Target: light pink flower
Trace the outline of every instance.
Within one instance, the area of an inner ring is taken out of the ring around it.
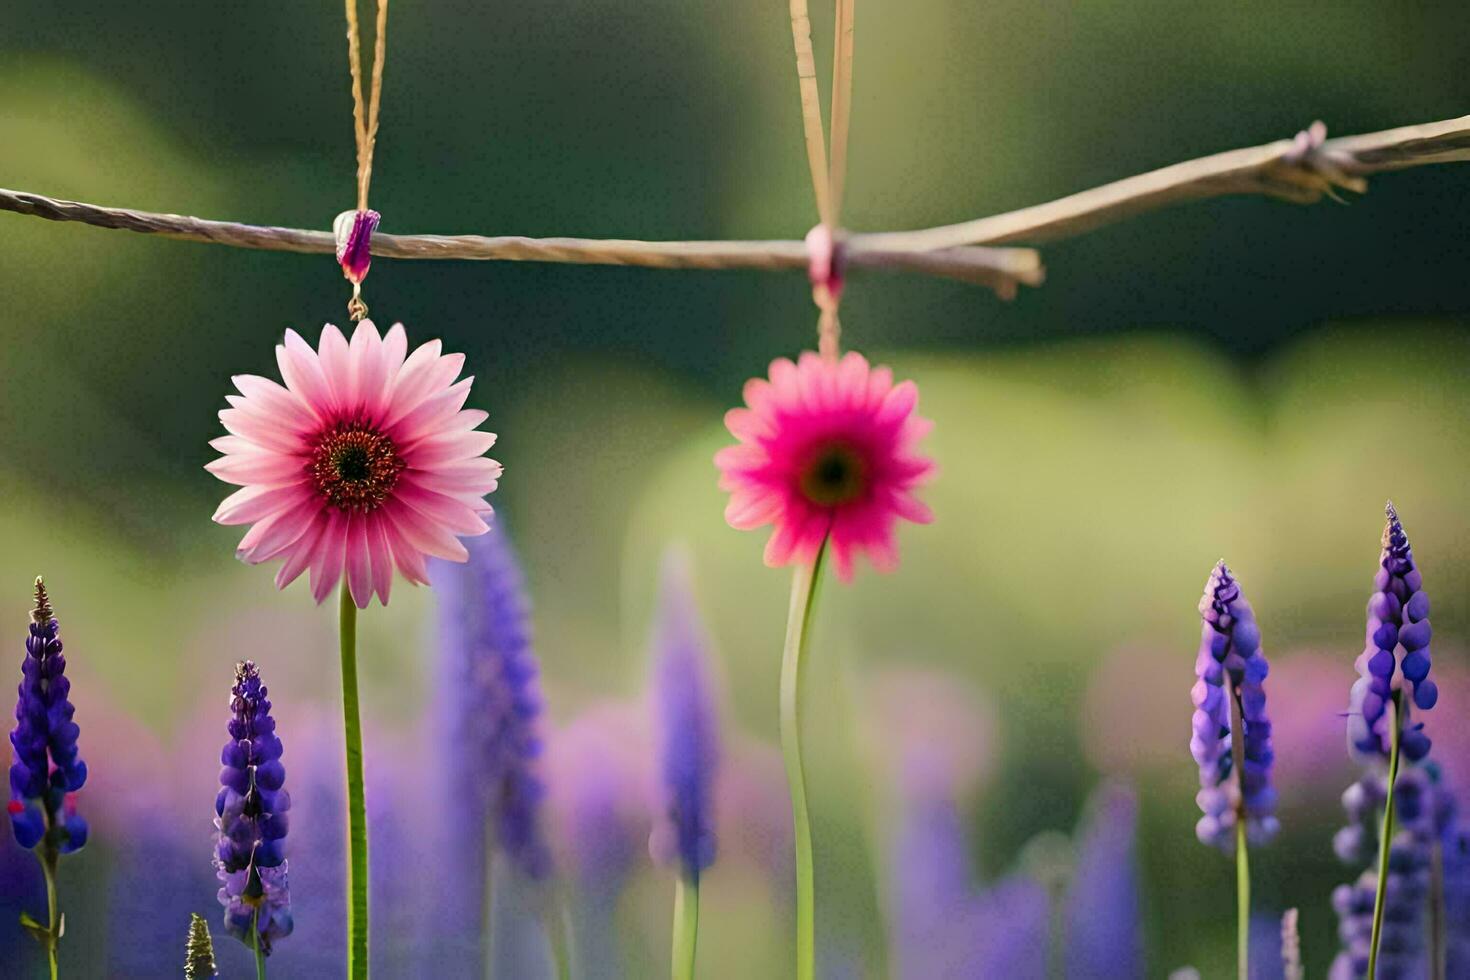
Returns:
[[[933,426],[915,412],[919,393],[911,380],[895,385],[889,367],[871,368],[866,358],[852,351],[833,362],[806,351],[795,364],[785,358],[772,361],[768,379],[751,379],[744,388],[745,407],[729,411],[724,422],[740,444],[719,450],[714,461],[722,472],[720,487],[732,494],[724,516],[738,530],[774,524],[764,558],[769,567],[813,561],[827,536],[839,578],[851,581],[855,554],[863,551],[879,570],[890,570],[898,564],[894,530],[899,518],[921,523],[932,521],[932,511],[911,494],[933,471],[933,461],[917,454],[915,445]]]
[[[309,568],[312,594],[321,603],[343,579],[357,605],[365,608],[375,591],[386,604],[395,566],[411,583],[428,584],[425,555],[463,562],[468,553],[457,537],[484,534],[491,509],[483,497],[497,488],[502,465],[482,455],[494,444],[495,434],[476,430],[488,414],[463,408],[473,378],[455,381],[463,365],[463,354],[442,355],[440,341],[427,342],[408,355],[405,331],[400,323],[381,337],[370,320],[360,322],[349,343],[335,325],[325,325],[317,351],[291,329],[275,352],[284,384],[247,374],[232,379],[241,394],[226,396],[231,407],[219,413],[228,435],[210,442],[223,456],[205,467],[221,480],[242,486],[221,504],[213,519],[224,525],[251,524],[236,553],[249,564],[282,558],[275,584],[282,589]]]

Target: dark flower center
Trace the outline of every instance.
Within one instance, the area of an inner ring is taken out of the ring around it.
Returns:
[[[314,487],[330,504],[344,511],[372,511],[387,499],[406,465],[389,438],[358,423],[336,425],[322,434],[311,454],[309,470]]]
[[[848,503],[862,496],[866,489],[867,466],[864,460],[850,445],[834,443],[818,448],[802,471],[800,479],[800,490],[811,502],[824,506],[834,506]]]

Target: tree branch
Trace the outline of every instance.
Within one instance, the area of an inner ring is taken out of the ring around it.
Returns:
[[[1325,139],[1326,129],[1318,122],[1292,139],[1216,154],[1159,169],[1028,208],[963,223],[908,232],[882,233],[864,236],[869,245],[904,251],[924,251],[966,244],[1039,243],[1074,236],[1139,213],[1177,203],[1232,194],[1260,194],[1302,204],[1314,203],[1340,189],[1364,193],[1367,175],[1428,164],[1470,160],[1470,115],[1455,119],[1342,138]]]
[[[1422,165],[1470,160],[1470,117],[1327,140],[1320,123],[1290,139],[1187,161],[1036,206],[963,223],[913,231],[848,235],[847,262],[856,267],[893,269],[984,284],[1009,299],[1020,285],[1039,285],[1045,276],[1039,256],[1033,249],[986,247],[1019,242],[1038,243],[1073,236],[1142,212],[1181,202],[1232,194],[1260,194],[1298,203],[1313,203],[1340,190],[1365,191],[1367,175]],[[680,269],[800,269],[806,266],[806,247],[801,241],[661,241],[378,234],[371,243],[375,258],[535,261]],[[38,217],[246,248],[325,254],[335,252],[335,241],[331,232],[259,226],[105,207],[0,188],[0,209]]]

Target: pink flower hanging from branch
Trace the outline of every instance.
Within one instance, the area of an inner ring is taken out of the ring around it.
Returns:
[[[321,603],[342,579],[357,606],[365,609],[375,592],[386,605],[395,568],[410,582],[427,585],[425,555],[463,562],[468,554],[457,537],[484,534],[491,509],[484,496],[496,489],[503,467],[485,456],[497,437],[477,429],[488,417],[484,411],[463,408],[473,379],[456,380],[464,362],[463,354],[443,354],[437,339],[408,354],[404,328],[397,324],[383,337],[371,321],[363,320],[349,343],[336,326],[326,325],[316,350],[291,329],[275,350],[284,385],[260,376],[242,375],[232,379],[241,394],[226,397],[231,407],[219,413],[228,433],[210,444],[223,455],[205,467],[221,480],[242,487],[222,502],[213,519],[224,525],[252,525],[238,546],[237,556],[250,564],[282,559],[275,583],[282,589],[309,568],[312,596]]]
[[[934,462],[918,453],[917,444],[932,427],[932,421],[917,415],[918,389],[911,380],[895,384],[887,366],[871,367],[863,355],[851,351],[835,362],[806,351],[796,363],[784,358],[772,361],[768,379],[750,379],[744,389],[745,408],[730,409],[724,422],[739,444],[721,449],[714,459],[721,472],[720,487],[732,494],[724,516],[736,529],[752,529],[769,524],[775,527],[764,552],[767,566],[814,562],[826,538],[839,576],[844,582],[853,579],[855,557],[862,553],[880,570],[891,570],[898,562],[895,529],[900,520],[929,523],[933,512],[913,494],[934,472]]]

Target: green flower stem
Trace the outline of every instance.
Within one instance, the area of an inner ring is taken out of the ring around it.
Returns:
[[[681,871],[676,880],[672,942],[672,956],[671,977],[675,980],[693,980],[695,970],[699,909],[699,885],[697,877],[688,877]]]
[[[1237,915],[1237,963],[1239,980],[1249,980],[1250,922],[1250,874],[1246,826],[1247,822],[1244,804],[1244,731],[1243,712],[1238,688],[1231,688],[1231,718],[1232,762],[1235,773],[1238,795],[1236,819]]]
[[[571,980],[571,964],[570,945],[568,940],[569,920],[565,905],[553,887],[547,898],[543,921],[549,945],[554,973],[558,980]]]
[[[48,959],[50,980],[58,980],[58,950],[60,931],[57,879],[59,860],[59,853],[51,838],[51,819],[48,812],[46,819],[47,830],[39,855],[47,891],[48,911],[46,948]]]
[[[827,544],[825,538],[812,564],[798,566],[794,575],[780,681],[780,732],[783,756],[792,803],[797,877],[796,980],[815,980],[815,926],[813,849],[800,740],[801,680],[805,670],[806,650]]]
[[[369,906],[368,899],[368,847],[364,787],[362,738],[359,708],[356,648],[356,629],[357,609],[345,580],[341,586],[339,619],[348,812],[348,855],[347,878],[349,905],[347,940],[349,980],[366,980],[369,966],[368,953]]]
[[[260,941],[259,924],[260,910],[258,906],[252,918],[252,940],[257,980],[265,980],[266,976],[265,957]]]
[[[1380,842],[1379,864],[1371,932],[1368,980],[1375,978],[1386,892],[1385,885],[1388,874],[1395,819],[1394,806],[1394,796],[1399,768],[1402,719],[1400,711],[1402,691],[1392,691],[1388,707],[1391,711],[1391,741],[1386,802]]]

